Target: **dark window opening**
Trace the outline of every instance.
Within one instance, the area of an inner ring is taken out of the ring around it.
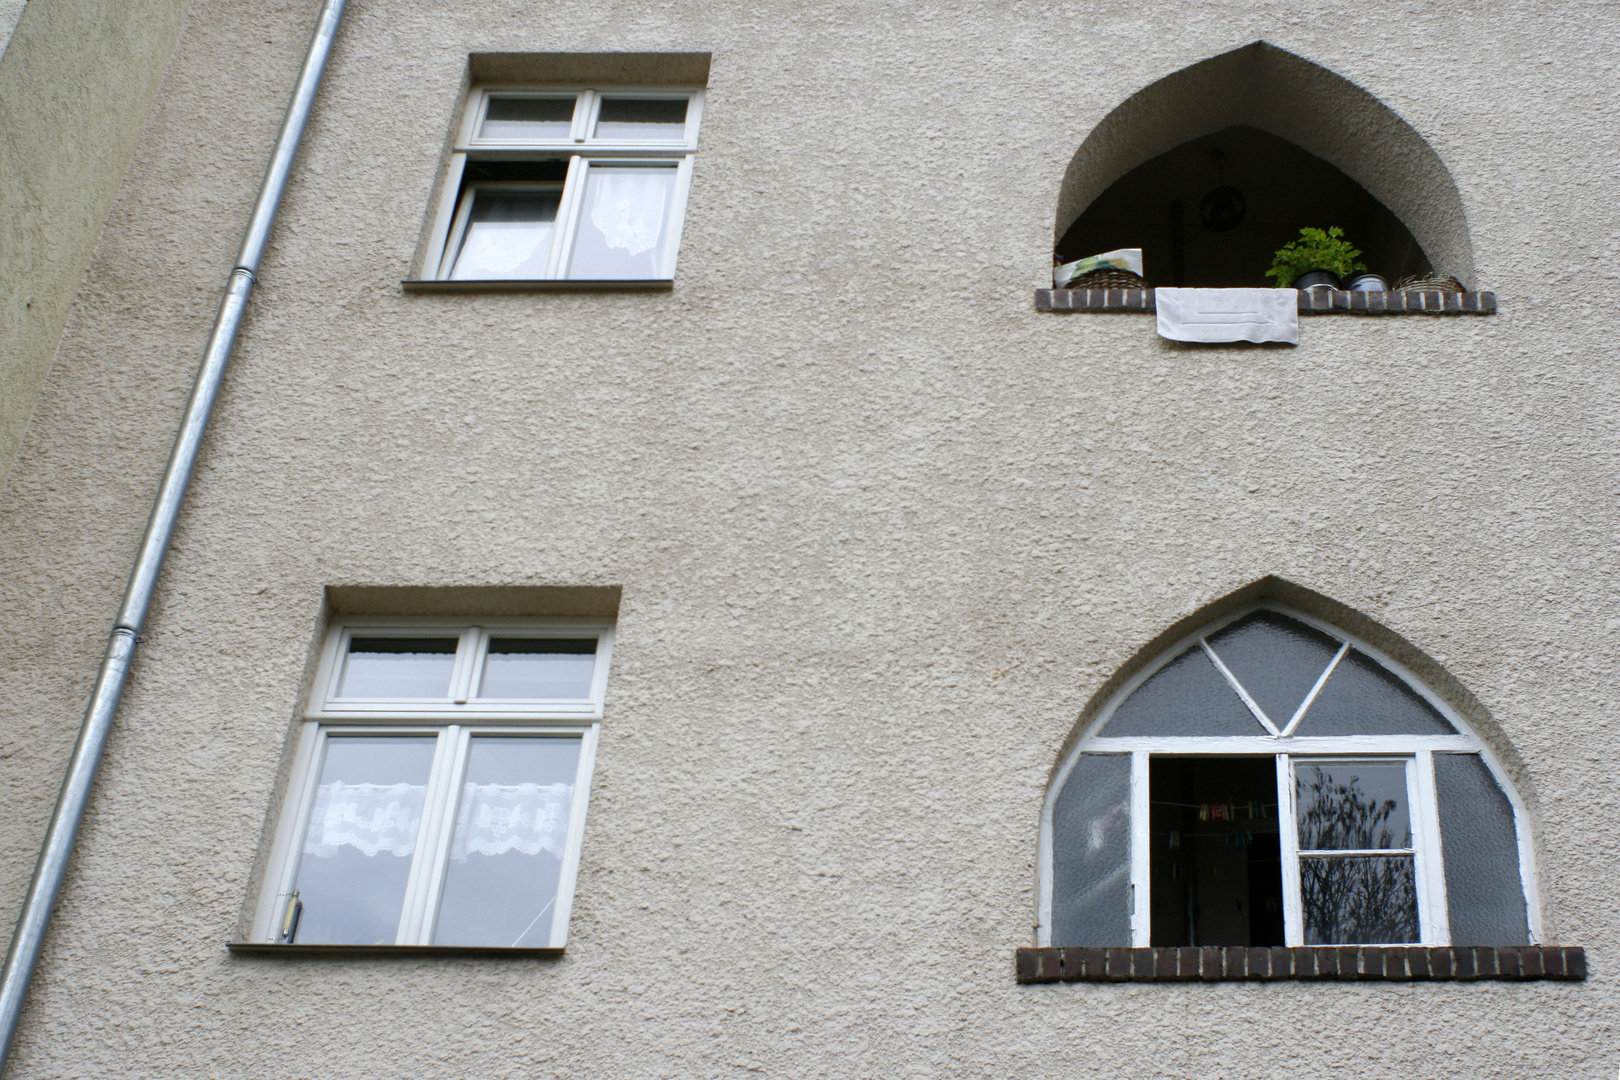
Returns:
[[[1276,765],[1271,757],[1155,757],[1150,760],[1151,942],[1153,946],[1280,946],[1285,944]]]
[[[1276,250],[1298,237],[1301,227],[1342,228],[1346,239],[1362,251],[1361,261],[1392,285],[1405,276],[1432,274],[1429,259],[1401,221],[1355,181],[1334,166],[1287,141],[1242,124],[1188,142],[1133,169],[1097,197],[1064,234],[1055,249],[1058,263],[1123,248],[1142,248],[1144,277],[1150,285],[1188,287],[1272,287],[1274,280],[1265,276]]]

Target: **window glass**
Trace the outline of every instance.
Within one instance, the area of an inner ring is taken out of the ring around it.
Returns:
[[[1301,859],[1301,897],[1305,944],[1397,944],[1417,942],[1419,938],[1418,911],[1412,856],[1351,856],[1347,857],[1307,857]]]
[[[1126,755],[1082,755],[1074,766],[1053,808],[1052,945],[1123,946],[1130,944],[1130,757]]]
[[[592,166],[589,170],[568,277],[586,280],[654,279],[664,276],[664,246],[677,174],[675,166]]]
[[[458,638],[358,637],[351,638],[338,694],[342,698],[447,698],[458,642]]]
[[[1117,707],[1102,733],[1108,736],[1255,736],[1267,734],[1199,646],[1193,646],[1154,674]]]
[[[1304,623],[1270,612],[1261,612],[1239,621],[1210,636],[1208,644],[1259,707],[1279,729],[1285,726],[1333,659],[1341,643]]]
[[[393,944],[396,938],[408,878],[420,830],[427,782],[437,742],[435,736],[387,737],[332,736],[326,740],[326,750],[294,885],[303,908],[296,934],[297,943],[346,944]]]
[[[494,699],[580,699],[589,698],[595,663],[597,639],[549,639],[491,638],[479,696]]]
[[[1461,945],[1521,945],[1529,943],[1525,897],[1520,876],[1502,870],[1517,864],[1518,854],[1513,807],[1478,754],[1435,754],[1434,759],[1446,889],[1452,942]]]
[[[548,944],[568,838],[570,813],[580,752],[578,737],[472,737],[434,938],[434,944],[497,947],[542,947]]]
[[[570,138],[576,98],[572,97],[510,97],[494,96],[489,99],[484,120],[478,132],[484,139],[561,140]]]
[[[511,190],[479,188],[475,193],[462,241],[451,275],[454,280],[492,280],[531,279],[543,276],[555,229],[560,197],[559,190]]]
[[[1457,733],[1443,716],[1392,673],[1353,648],[1339,663],[1295,731],[1296,736],[1377,735],[1391,734],[1449,735]]]
[[[1410,848],[1412,843],[1405,760],[1383,761],[1300,762],[1296,767],[1299,850],[1369,850]]]
[[[684,99],[663,99],[607,97],[601,101],[594,135],[602,139],[647,141],[680,141],[684,139],[688,102]]]

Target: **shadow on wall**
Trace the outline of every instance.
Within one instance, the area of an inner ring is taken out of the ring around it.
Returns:
[[[1373,269],[1392,277],[1435,270],[1474,285],[1472,249],[1460,195],[1441,158],[1413,128],[1372,95],[1325,68],[1261,41],[1192,65],[1143,88],[1109,113],[1084,140],[1065,173],[1056,218],[1057,253],[1066,260],[1117,247],[1143,247],[1146,275],[1155,285],[1264,285],[1271,254],[1305,225],[1344,227]],[[1230,200],[1205,206],[1205,196],[1225,186],[1243,194],[1236,225]]]

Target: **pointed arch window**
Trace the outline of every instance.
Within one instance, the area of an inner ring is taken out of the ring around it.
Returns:
[[[1057,774],[1043,815],[1040,943],[1057,946],[1523,945],[1540,938],[1522,805],[1490,752],[1440,700],[1379,651],[1307,616],[1267,603],[1230,615],[1169,650],[1122,687]]]

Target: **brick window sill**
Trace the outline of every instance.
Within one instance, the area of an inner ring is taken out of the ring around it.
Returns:
[[[1434,290],[1409,290],[1382,292],[1321,291],[1300,291],[1298,310],[1301,315],[1351,314],[1368,315],[1492,315],[1498,310],[1495,292],[1446,293]],[[1035,290],[1036,310],[1056,312],[1147,312],[1155,310],[1154,294],[1152,289],[1059,289],[1041,288]]]
[[[1262,980],[1319,981],[1370,981],[1585,980],[1587,972],[1583,947],[1395,947],[1343,946],[1339,947],[1267,948],[1219,947],[1187,948],[1164,947],[1152,948],[1019,948],[1015,957],[1018,983],[1083,982],[1208,982]]]

